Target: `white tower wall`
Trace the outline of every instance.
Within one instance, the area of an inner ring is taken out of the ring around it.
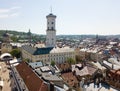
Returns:
[[[48,17],[47,20],[47,29],[51,30],[49,29],[54,30],[55,30],[55,18],[53,17]]]
[[[46,35],[47,33],[46,38],[46,46],[49,47],[55,47],[56,45],[56,35],[55,22],[56,16],[52,14],[48,14],[50,15],[46,16],[47,20],[47,26]]]

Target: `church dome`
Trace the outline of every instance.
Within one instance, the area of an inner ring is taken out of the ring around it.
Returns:
[[[3,35],[3,37],[9,37],[9,35],[6,31]]]

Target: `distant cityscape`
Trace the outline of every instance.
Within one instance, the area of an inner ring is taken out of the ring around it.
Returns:
[[[96,38],[97,35],[99,37],[99,39],[120,39],[120,34],[116,35],[102,35],[96,34],[96,35],[92,34],[94,35],[56,35],[57,42],[72,41],[72,43],[75,42],[80,42],[84,39],[89,38]],[[28,34],[30,29],[28,29],[28,32],[13,31],[11,30],[0,30],[0,39],[1,43],[3,39],[1,38],[3,38],[2,35],[7,31],[8,32],[10,36],[12,41],[15,42],[22,42],[20,43],[24,42],[28,42]],[[32,29],[31,32],[30,31],[32,37],[31,41],[34,43],[39,42],[44,42],[45,44],[46,36],[47,35],[41,34],[42,35],[34,34],[32,33]]]
[[[51,13],[46,16],[47,21],[46,34],[47,35],[42,35],[34,34],[31,32],[35,30],[31,30],[29,28],[27,33],[8,30],[1,30],[0,33],[0,87],[0,91],[120,91],[120,35],[98,35],[100,34],[92,35],[56,35],[57,30],[56,27],[56,20],[57,16],[52,13]]]

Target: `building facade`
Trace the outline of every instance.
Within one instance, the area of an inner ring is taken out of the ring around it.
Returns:
[[[9,43],[2,43],[1,48],[1,53],[10,53],[12,50],[12,45]]]
[[[67,58],[71,58],[75,60],[75,53],[74,49],[68,48],[54,48],[50,47],[46,48],[36,48],[26,45],[25,45],[21,47],[22,57],[24,59],[29,59],[31,61],[35,62],[36,61],[40,61],[44,62],[48,63],[46,62],[50,63],[51,61],[55,61],[57,63],[62,63],[68,60],[67,59]]]
[[[7,31],[3,34],[2,38],[3,36],[3,43],[1,45],[1,53],[8,53],[12,51],[12,45],[10,43],[10,36],[7,32]]]

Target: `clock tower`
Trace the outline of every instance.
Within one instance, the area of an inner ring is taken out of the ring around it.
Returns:
[[[55,22],[56,16],[51,13],[50,14],[46,16],[47,20],[47,24],[46,37],[46,47],[55,47],[56,45],[56,35]]]

